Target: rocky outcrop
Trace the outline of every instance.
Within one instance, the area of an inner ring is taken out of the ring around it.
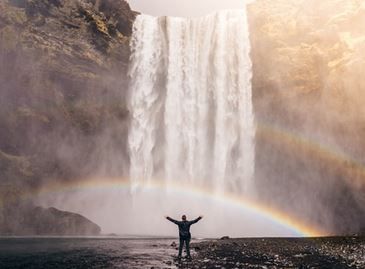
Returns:
[[[59,210],[55,208],[46,208],[37,207],[27,213],[29,214],[27,219],[25,219],[25,226],[28,230],[28,234],[37,235],[41,235],[84,236],[99,235],[101,231],[100,227],[88,219],[81,215],[69,212]],[[27,232],[23,228],[22,233]]]
[[[101,228],[96,224],[81,215],[69,212],[59,210],[55,208],[46,208],[36,207],[34,208],[30,208],[26,211],[20,214],[17,211],[18,217],[15,219],[9,218],[9,213],[5,221],[0,227],[0,234],[5,235],[20,235],[57,236],[95,236],[100,234]]]
[[[29,235],[43,235],[66,236],[84,236],[99,235],[101,230],[100,227],[88,219],[78,214],[59,210],[55,208],[44,208],[34,206],[29,196],[29,190],[26,189],[19,186],[17,187],[11,184],[7,185],[0,183],[0,235],[16,235],[20,236]]]

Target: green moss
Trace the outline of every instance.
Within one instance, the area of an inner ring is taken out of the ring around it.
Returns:
[[[108,28],[108,24],[107,26],[106,22],[99,18],[95,16],[94,15],[94,20],[96,27],[97,30],[102,33],[108,36],[110,36],[109,33]]]
[[[22,107],[17,110],[17,115],[21,117],[23,117],[35,119],[44,123],[49,123],[49,119],[44,115],[40,114],[37,112],[29,108],[25,107]]]
[[[18,25],[16,26],[22,25],[27,21],[27,17],[25,13],[24,9],[16,7],[11,6],[7,3],[6,2],[4,3],[0,3],[0,16],[5,23],[7,24]]]
[[[20,25],[21,25],[27,22],[27,17],[24,11],[22,10],[17,10],[17,11],[11,14],[11,16],[13,23]]]
[[[0,42],[2,49],[6,51],[15,50],[19,41],[19,34],[15,28],[11,26],[6,26],[0,30]]]

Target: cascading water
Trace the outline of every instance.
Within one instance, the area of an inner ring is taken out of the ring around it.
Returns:
[[[252,191],[250,187],[254,170],[254,118],[252,105],[251,82],[252,73],[247,15],[245,10],[231,10],[219,12],[206,17],[193,19],[164,17],[158,18],[140,14],[135,20],[131,45],[130,85],[129,106],[131,119],[128,139],[130,154],[130,178],[134,190],[157,178],[166,182],[166,186],[175,182],[198,185],[220,192],[237,192]]]
[[[291,219],[259,203],[252,184],[254,169],[254,142],[255,130],[251,91],[251,67],[248,25],[245,10],[221,11],[200,19],[160,18],[143,15],[136,17],[131,45],[130,82],[128,101],[130,120],[128,143],[130,160],[130,182],[119,179],[97,179],[66,193],[57,202],[52,192],[44,201],[45,206],[55,206],[62,209],[81,213],[99,224],[104,232],[143,236],[150,235],[163,237],[176,235],[176,227],[164,219],[164,214],[178,219],[184,213],[191,219],[202,214],[204,219],[193,227],[193,236],[213,238],[228,235],[232,237],[255,236],[298,236],[298,230]]]

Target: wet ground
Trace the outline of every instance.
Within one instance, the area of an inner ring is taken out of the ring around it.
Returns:
[[[173,240],[141,239],[99,238],[10,238],[4,239],[0,239],[0,269],[39,269],[48,268],[52,269],[65,268],[85,269],[104,268],[177,268],[173,263],[173,258],[176,252],[170,245]]]
[[[239,239],[194,241],[191,248],[195,250],[191,261],[184,259],[180,261],[176,259],[176,246],[172,246],[173,239],[131,239],[109,238],[0,238],[0,269],[35,268],[39,269],[46,268],[154,268],[280,268],[329,268],[333,269],[346,268],[365,268],[365,238],[355,237],[338,237],[336,238],[290,239],[266,239],[255,238],[251,239]]]
[[[188,266],[195,268],[298,268],[318,268],[325,269],[360,268],[365,269],[365,238],[355,237],[335,237],[333,238],[324,238],[300,239],[290,238],[286,239],[282,238],[264,239],[239,239],[219,240],[207,242],[203,242],[195,245],[198,253],[193,263]]]

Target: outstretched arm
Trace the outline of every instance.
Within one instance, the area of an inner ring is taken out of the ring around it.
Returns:
[[[190,224],[194,224],[201,220],[203,217],[204,216],[200,216],[194,220],[190,221]]]
[[[168,216],[166,216],[166,219],[176,224],[180,224],[179,223],[178,221],[173,219]]]

